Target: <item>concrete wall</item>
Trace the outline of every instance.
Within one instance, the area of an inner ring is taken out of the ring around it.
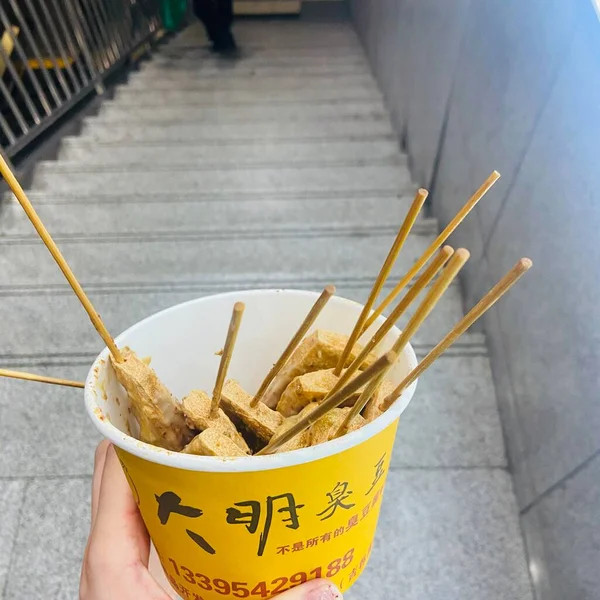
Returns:
[[[531,572],[540,600],[597,600],[600,596],[600,248],[597,242],[600,223],[600,26],[591,0],[351,0],[352,14],[390,108],[397,131],[412,161],[413,173],[418,183],[432,189],[432,210],[445,224],[494,168],[504,176],[454,236],[454,243],[467,246],[473,253],[464,282],[469,306],[523,254],[534,259],[535,269],[485,319],[498,397],[530,559]]]

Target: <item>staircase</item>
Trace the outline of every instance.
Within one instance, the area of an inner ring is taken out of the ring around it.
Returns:
[[[107,324],[115,334],[153,312],[196,297],[235,289],[285,287],[319,290],[327,283],[336,283],[340,295],[364,302],[415,191],[382,100],[355,34],[348,23],[254,22],[236,24],[236,35],[246,56],[235,63],[217,58],[204,49],[204,34],[194,25],[165,46],[104,104],[99,115],[86,121],[80,137],[65,140],[58,160],[38,166],[29,196]],[[484,339],[469,333],[426,374],[400,427],[374,554],[365,574],[346,597],[356,600],[531,600],[530,584]],[[88,500],[93,450],[98,438],[85,417],[80,392],[0,380],[0,515],[0,590],[3,600],[77,598],[78,572],[88,526]],[[0,218],[0,312],[1,364],[80,380],[103,345],[16,202],[7,197]],[[413,342],[419,355],[426,353],[463,314],[459,287],[454,285]],[[438,231],[435,219],[420,218],[403,252],[393,281],[424,251]]]

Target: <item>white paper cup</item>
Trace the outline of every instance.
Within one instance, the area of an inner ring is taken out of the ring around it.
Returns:
[[[85,396],[87,411],[100,432],[114,443],[146,525],[171,585],[183,598],[211,600],[222,598],[268,598],[313,577],[329,577],[344,591],[358,578],[368,559],[377,523],[380,501],[392,451],[398,419],[414,394],[416,382],[380,417],[359,430],[315,447],[267,456],[223,459],[182,454],[147,445],[128,434],[138,429],[129,411],[127,395],[116,380],[105,349],[94,362],[86,381]],[[137,323],[115,339],[119,347],[130,346],[140,357],[151,356],[153,369],[179,399],[195,388],[212,392],[219,362],[218,351],[222,348],[235,301],[245,302],[246,308],[228,375],[253,394],[272,365],[276,361],[319,295],[312,292],[289,290],[260,290],[214,295],[175,306]],[[313,327],[349,334],[363,308],[358,303],[333,296]],[[409,344],[388,377],[398,384],[418,362]],[[386,351],[401,333],[394,327],[379,348]],[[367,336],[385,320],[380,317]]]

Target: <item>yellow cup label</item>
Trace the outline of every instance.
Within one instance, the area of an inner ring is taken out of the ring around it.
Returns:
[[[214,600],[225,598],[267,599],[311,579],[325,577],[335,582],[342,591],[348,589],[363,570],[370,554],[397,426],[395,422],[385,430],[358,446],[336,455],[308,463],[268,471],[225,473],[188,471],[149,462],[121,450],[117,451],[138,505],[169,580],[175,591],[185,600]]]

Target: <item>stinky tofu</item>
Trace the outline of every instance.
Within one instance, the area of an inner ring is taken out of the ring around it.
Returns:
[[[278,427],[273,436],[275,439],[288,430],[302,419],[313,411],[318,407],[318,403],[312,403],[305,406],[301,412],[285,419],[282,424]],[[305,448],[310,446],[310,435],[308,427],[307,429],[300,433],[276,450],[277,453],[285,452]]]
[[[321,402],[338,381],[338,377],[334,375],[334,369],[326,369],[303,374],[295,378],[287,387],[279,399],[277,406],[277,411],[287,417],[291,416],[296,414],[309,404],[313,402]],[[352,406],[360,394],[360,390],[348,398],[342,406]],[[349,380],[350,381],[356,377],[361,371],[356,371]]]
[[[262,401],[270,408],[276,407],[281,396],[293,379],[306,373],[320,370],[331,369],[336,366],[347,343],[348,336],[324,330],[317,330],[301,342],[285,365],[269,386]],[[348,357],[345,366],[349,365],[362,350],[362,346],[356,344]],[[363,368],[370,366],[376,359],[376,355],[370,354],[363,364]]]
[[[227,380],[223,386],[222,393],[221,405],[226,414],[231,417],[234,421],[239,420],[253,433],[262,441],[267,442],[271,439],[275,431],[282,423],[284,419],[282,415],[276,411],[259,402],[255,408],[250,406],[253,396],[244,391],[236,380]]]
[[[333,439],[337,431],[344,421],[351,409],[352,408],[335,408],[330,411],[310,427],[309,431],[310,437],[310,445],[315,446]],[[356,415],[349,425],[348,433],[359,429],[367,423],[361,415]]]
[[[219,408],[216,418],[210,418],[210,413],[212,401],[210,397],[204,392],[200,390],[194,390],[182,400],[182,408],[187,422],[189,426],[200,431],[206,430],[210,428],[224,435],[230,439],[245,453],[249,453],[249,447],[230,419],[225,413],[222,408]]]
[[[245,452],[231,439],[217,430],[212,428],[208,428],[203,431],[192,439],[190,443],[186,445],[182,452],[188,454],[207,456],[230,457],[243,456],[247,456],[247,452]]]
[[[121,352],[123,359],[120,363],[111,358],[111,363],[118,381],[127,392],[132,413],[139,425],[140,431],[139,437],[141,441],[170,450],[179,451],[192,439],[193,433],[186,423],[180,403],[159,379],[153,369],[136,355],[131,349],[126,347]]]
[[[381,409],[380,404],[395,388],[394,384],[388,380],[384,380],[374,394],[373,397],[366,406],[363,411],[363,416],[367,422],[371,422],[385,412]]]

